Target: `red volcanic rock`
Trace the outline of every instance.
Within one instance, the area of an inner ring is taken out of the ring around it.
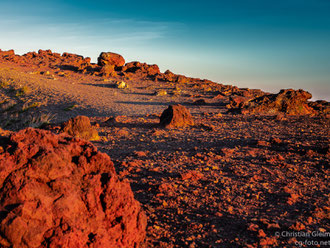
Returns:
[[[330,113],[330,103],[326,101],[322,100],[319,100],[315,102],[308,102],[308,105],[314,109],[315,110],[322,114],[329,115]]]
[[[229,104],[229,108],[236,108],[241,107],[251,99],[250,97],[241,96],[233,95],[234,96],[230,96],[229,99],[230,103]]]
[[[103,66],[108,64],[113,65],[117,67],[123,66],[125,63],[125,62],[124,58],[120,55],[115,53],[109,52],[102,52],[98,58],[98,64],[99,66]]]
[[[110,158],[105,154],[98,152],[96,147],[86,141],[61,135],[55,135],[48,131],[29,128],[12,134],[8,138],[0,137],[0,144],[3,150],[0,154],[0,200],[1,204],[0,227],[1,236],[0,247],[129,247],[138,247],[145,237],[146,217],[139,204],[134,198],[130,186],[127,182],[119,180]]]
[[[38,52],[39,55],[44,56],[48,56],[53,54],[51,50],[47,49],[49,50],[45,50],[39,49]]]
[[[223,148],[220,150],[222,155],[225,156],[230,156],[234,153],[235,149],[225,148]]]
[[[84,58],[84,57],[79,55],[68,53],[63,53],[62,55],[62,59],[61,66],[68,68],[70,68],[70,67],[75,70],[83,70],[87,67],[90,66],[91,59],[88,57]],[[56,55],[55,56],[56,58]]]
[[[181,174],[181,176],[182,180],[186,180],[197,181],[203,178],[203,174],[201,172],[192,170]]]
[[[179,75],[176,80],[176,82],[181,83],[188,83],[189,82],[189,78],[186,77],[182,75]]]
[[[192,117],[190,113],[184,106],[178,104],[176,105],[171,105],[165,110],[163,112],[160,118],[160,125],[169,128],[184,127],[194,125],[194,123]]]
[[[69,119],[68,121],[63,123],[61,128],[63,133],[64,132],[72,136],[73,136],[88,140],[98,140],[99,138],[97,130],[92,127],[89,118],[85,116],[77,116],[77,117]]]
[[[170,70],[166,70],[164,74],[163,75],[164,82],[165,81],[171,82],[174,81],[176,77],[174,73],[173,74]]]
[[[13,62],[18,63],[24,65],[28,65],[47,66],[51,68],[57,69],[59,67],[63,69],[68,69],[77,71],[86,69],[87,67],[91,66],[90,62],[90,58],[85,58],[79,55],[67,53],[63,53],[62,56],[58,53],[54,53],[50,50],[39,50],[38,53],[34,52],[30,52],[22,56],[16,55],[13,50],[4,52],[0,52],[0,58]]]
[[[285,113],[289,115],[298,115],[313,114],[316,112],[308,104],[307,100],[313,96],[310,93],[300,89],[301,90],[285,89],[287,90],[282,90],[277,94],[271,94],[259,97],[256,98],[246,103],[239,107],[240,112],[244,114],[245,113],[253,113],[276,114],[280,112]]]
[[[148,74],[148,75],[152,75],[159,74],[160,73],[160,69],[159,69],[158,65],[154,64],[152,65],[148,65],[146,66],[146,70]]]
[[[147,78],[151,76],[154,76],[161,73],[160,72],[158,65],[149,65],[145,63],[135,62],[129,62],[131,63],[127,63],[121,70],[127,73],[134,73],[136,77],[145,78]]]
[[[15,55],[15,54],[14,50],[2,51],[0,49],[0,56],[5,58],[6,57],[10,57]]]
[[[107,76],[114,75],[115,71],[115,66],[111,64],[106,64],[108,65],[105,65],[101,68],[100,72],[103,76]]]

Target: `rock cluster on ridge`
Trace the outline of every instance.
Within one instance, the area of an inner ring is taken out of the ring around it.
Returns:
[[[316,104],[312,105],[307,101],[313,96],[308,92],[303,90],[283,89],[279,93],[275,94],[270,94],[250,99],[245,97],[235,98],[231,97],[231,105],[233,108],[232,110],[240,113],[247,114],[273,114],[284,113],[290,115],[299,115],[316,114]]]
[[[118,179],[113,163],[107,155],[99,152],[92,144],[86,141],[61,135],[55,135],[48,131],[29,128],[12,134],[9,138],[5,137],[0,138],[0,187],[0,247],[7,247],[100,247],[138,247],[145,237],[146,217],[139,203],[135,200],[129,184]]]

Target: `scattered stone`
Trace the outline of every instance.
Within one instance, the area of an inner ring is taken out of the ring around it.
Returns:
[[[0,247],[7,247],[138,247],[145,237],[146,233],[146,217],[140,205],[134,198],[129,183],[119,180],[112,162],[106,154],[98,152],[96,147],[86,141],[53,134],[49,131],[28,128],[12,134],[9,138],[0,138],[0,142],[5,149],[5,153],[0,153],[0,188],[1,210],[0,228],[1,232]]]
[[[92,141],[99,140],[100,138],[96,129],[92,127],[92,126],[88,117],[84,116],[77,116],[77,117],[69,119],[68,121],[63,123],[61,127],[62,132],[64,132],[72,136]]]
[[[191,115],[189,111],[183,106],[179,104],[175,105],[171,105],[165,110],[163,112],[160,118],[160,125],[161,125],[167,128],[187,127],[188,126],[194,125],[194,123]]]
[[[116,84],[116,88],[120,89],[124,89],[128,88],[128,84],[126,82],[122,81],[118,81]]]
[[[195,101],[191,104],[201,106],[203,105],[206,105],[207,104],[205,100],[203,99],[199,99]]]
[[[216,129],[214,125],[206,124],[201,123],[199,126],[201,126],[199,127],[206,131],[214,131]]]
[[[234,153],[235,149],[226,148],[222,148],[221,150],[220,148],[220,151],[222,155],[228,157],[226,156],[230,156]]]
[[[147,153],[143,151],[134,151],[134,155],[138,157],[146,157],[147,155]]]
[[[274,137],[271,137],[270,139],[270,143],[275,145],[279,145],[282,144],[282,140],[278,138]]]
[[[192,170],[193,171],[189,171],[181,174],[181,176],[182,180],[186,180],[197,181],[203,178],[203,174],[201,172]]]

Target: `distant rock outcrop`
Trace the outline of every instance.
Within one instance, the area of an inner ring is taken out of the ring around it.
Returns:
[[[255,98],[251,100],[239,103],[236,110],[241,113],[246,114],[246,113],[253,114],[271,114],[284,113],[290,115],[299,115],[314,114],[315,110],[308,105],[308,101],[306,101],[312,97],[310,93],[303,90],[283,89],[277,94],[270,94]]]
[[[161,73],[158,66],[154,64],[155,65],[150,65],[145,63],[135,62],[129,62],[131,63],[127,63],[122,69],[123,72],[131,75],[132,76],[140,78],[153,79],[155,79],[155,76]]]
[[[90,120],[88,117],[84,116],[77,116],[77,117],[69,119],[68,121],[63,123],[61,128],[62,132],[64,132],[72,136],[88,140],[99,140],[99,136],[97,130],[91,125]]]
[[[114,65],[115,67],[119,67],[124,65],[125,63],[125,59],[120,55],[115,53],[109,52],[102,52],[98,58],[98,65],[101,66],[110,65]]]
[[[163,112],[160,118],[160,125],[161,125],[167,128],[171,128],[184,127],[194,125],[194,123],[191,115],[189,111],[183,106],[178,104],[176,105],[171,105],[165,110]]]
[[[48,131],[29,128],[12,134],[8,137],[0,137],[0,247],[126,247],[138,247],[145,237],[146,233],[146,217],[138,202],[134,198],[129,183],[119,180],[110,158],[105,154],[98,152],[96,147],[86,141],[62,135],[55,135]]]
[[[75,71],[84,71],[91,70],[93,66],[90,64],[91,60],[89,57],[83,58],[85,57],[79,55],[68,53],[63,53],[62,55],[58,53],[54,53],[50,50],[39,50],[38,53],[34,52],[30,52],[21,56],[19,55],[15,55],[14,50],[7,51],[0,51],[0,60],[8,61],[20,64],[29,65],[29,66],[34,65],[40,67],[48,67],[54,69],[67,69]]]

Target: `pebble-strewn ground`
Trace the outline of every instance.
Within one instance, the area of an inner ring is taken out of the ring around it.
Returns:
[[[99,127],[100,133],[108,141],[96,144],[99,148],[109,154],[114,161],[117,170],[121,176],[129,179],[136,197],[142,204],[148,216],[148,246],[165,247],[255,247],[259,246],[282,247],[295,247],[296,238],[284,237],[277,237],[275,232],[290,231],[299,231],[308,232],[329,230],[329,132],[329,120],[318,118],[288,117],[283,120],[275,120],[274,117],[261,116],[207,115],[195,115],[196,127],[173,130],[165,130],[152,126],[159,120],[154,116],[139,118],[119,117],[111,127]]]

